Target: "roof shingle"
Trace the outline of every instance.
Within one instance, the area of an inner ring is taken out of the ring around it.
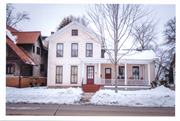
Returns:
[[[17,44],[34,44],[35,42],[38,38],[40,34],[40,31],[37,31],[33,32],[12,32],[12,35],[14,35],[18,36],[17,40]]]

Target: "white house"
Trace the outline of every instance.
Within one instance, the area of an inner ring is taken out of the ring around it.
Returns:
[[[88,31],[84,26],[77,22],[72,22],[47,38],[45,39],[48,43],[48,68],[47,87],[81,87],[83,84],[83,90],[87,92],[91,92],[96,91],[101,87],[105,85],[115,85],[115,70],[113,66],[107,58],[101,58],[101,45],[99,41],[91,39],[88,35],[87,37]],[[150,50],[145,51],[136,51],[134,55],[129,56],[125,56],[119,61],[117,69],[118,69],[118,86],[147,86],[149,89],[150,82],[154,81],[155,77],[155,73],[154,62],[157,58],[154,52]]]

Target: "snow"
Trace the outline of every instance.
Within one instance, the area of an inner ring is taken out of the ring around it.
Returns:
[[[160,86],[156,88],[149,90],[129,91],[118,91],[118,93],[115,93],[114,90],[100,90],[96,92],[94,96],[87,102],[83,103],[84,102],[78,102],[81,100],[83,92],[81,88],[77,88],[59,89],[47,89],[46,87],[32,88],[33,87],[26,88],[22,88],[6,87],[6,103],[28,103],[59,104],[71,104],[78,105],[82,104],[103,105],[125,106],[134,107],[175,107],[175,91],[168,89],[170,88],[165,88],[164,86]]]
[[[16,38],[17,40],[17,36],[13,36],[9,30],[7,29],[6,28],[6,33],[8,36],[14,43],[15,45],[17,43]]]
[[[6,87],[6,103],[35,103],[52,104],[72,104],[78,101],[80,101],[81,97],[81,95],[83,92],[81,88],[77,88],[59,89],[48,89],[45,87],[34,88],[30,87],[26,88],[22,88]]]
[[[169,89],[170,88],[166,88],[163,86],[161,86],[154,89],[149,90],[131,91],[118,91],[118,93],[114,93],[116,92],[112,90],[99,90],[90,100],[90,104],[99,105],[112,105],[121,106],[138,107],[175,107],[175,92]]]
[[[126,59],[124,60],[128,59],[127,60],[131,59],[136,60],[153,60],[151,59],[155,60],[153,59],[158,59],[158,58],[154,51],[152,50],[144,50],[140,51],[132,50],[131,51],[127,53],[127,51],[125,50],[120,50],[122,51],[118,53],[118,58],[120,58],[123,54],[124,56],[120,59]],[[109,59],[109,57],[107,53],[105,53],[105,58],[108,59]],[[125,54],[126,53],[128,54]]]

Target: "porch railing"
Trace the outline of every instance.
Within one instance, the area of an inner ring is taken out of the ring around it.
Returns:
[[[127,79],[126,85],[133,85],[137,86],[135,85],[139,86],[143,86],[148,85],[148,80],[141,80]],[[109,86],[114,85],[115,85],[115,79],[101,79],[100,84],[105,85],[111,85]],[[119,85],[123,85],[121,86],[125,85],[125,79],[117,79],[117,84]]]

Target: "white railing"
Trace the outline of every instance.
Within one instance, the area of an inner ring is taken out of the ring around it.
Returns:
[[[99,82],[103,85],[115,85],[115,79],[101,79],[101,82]],[[119,85],[125,85],[125,80],[123,79],[117,79],[118,86]]]
[[[141,86],[148,85],[148,80],[141,80],[127,79],[127,84],[126,85],[135,85],[139,86],[140,85]],[[101,79],[100,84],[105,85],[115,85],[115,79]],[[125,85],[125,80],[126,79],[117,79],[117,84],[120,85]]]
[[[144,85],[148,85],[148,80],[137,80],[131,79],[127,79],[127,85],[139,85],[143,86]]]

